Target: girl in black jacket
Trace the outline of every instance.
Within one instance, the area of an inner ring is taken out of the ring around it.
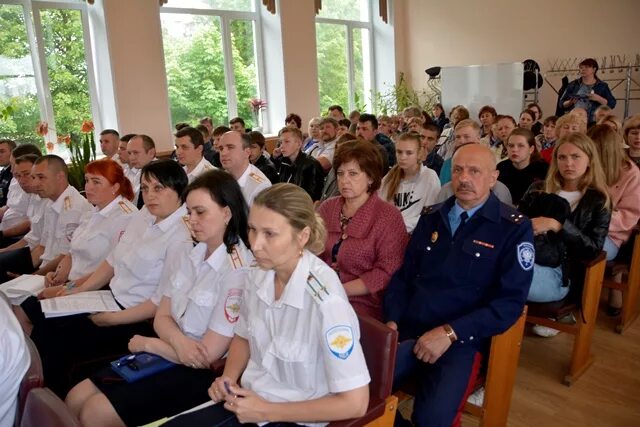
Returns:
[[[550,217],[542,216],[531,218],[534,235],[555,234],[564,245],[569,268],[577,262],[594,258],[602,250],[611,217],[610,202],[600,161],[593,141],[584,134],[572,133],[563,137],[558,141],[554,150],[548,174],[544,183],[534,184],[528,191],[523,200],[530,204],[539,195],[546,193],[555,194],[563,198],[568,202],[571,211],[567,219],[562,222]],[[534,302],[549,302],[562,300],[569,293],[569,283],[562,265],[554,267],[540,265],[536,262],[528,300]],[[526,206],[521,207],[526,211]]]

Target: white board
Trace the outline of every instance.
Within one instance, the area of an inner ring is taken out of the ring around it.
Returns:
[[[485,105],[492,105],[499,114],[507,114],[513,116],[517,122],[522,109],[523,95],[523,63],[515,63],[484,65],[477,65],[453,67],[442,67],[441,74],[442,103],[447,115],[451,108],[457,105],[463,105],[470,111],[470,118],[478,121],[478,111]]]

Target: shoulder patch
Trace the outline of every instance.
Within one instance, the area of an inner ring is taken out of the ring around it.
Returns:
[[[240,306],[242,298],[242,289],[230,289],[227,293],[224,305],[224,311],[225,317],[229,323],[234,323],[238,320],[240,312]]]
[[[532,269],[534,265],[535,259],[535,250],[531,242],[523,242],[517,245],[517,255],[518,261],[520,265],[523,270],[528,271]]]
[[[328,347],[331,353],[336,357],[343,360],[349,357],[354,347],[354,337],[352,328],[347,325],[339,325],[331,328],[325,334]]]
[[[265,182],[263,178],[259,175],[254,172],[251,172],[249,175],[249,177],[253,179],[254,181],[258,183],[262,183]]]
[[[121,210],[126,214],[133,212],[132,208],[124,201],[120,201],[118,204]]]
[[[306,288],[309,293],[317,303],[321,303],[324,301],[323,297],[330,295],[327,289],[318,279],[313,273],[309,273],[309,275],[307,279]]]

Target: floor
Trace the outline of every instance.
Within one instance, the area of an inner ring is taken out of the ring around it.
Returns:
[[[640,318],[622,335],[615,333],[613,320],[600,311],[592,349],[595,359],[594,364],[573,386],[567,387],[560,382],[566,373],[574,337],[562,333],[553,338],[539,338],[526,331],[524,340],[512,399],[508,425],[512,427],[542,426],[547,427],[636,427],[640,426]],[[478,426],[478,420],[464,414],[462,427]],[[411,402],[407,402],[399,408],[406,416],[411,411]]]

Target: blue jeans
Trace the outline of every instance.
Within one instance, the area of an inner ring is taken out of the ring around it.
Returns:
[[[559,301],[566,297],[569,291],[569,286],[563,287],[562,276],[562,270],[560,266],[554,268],[540,265],[534,263],[533,278],[528,297],[528,301],[542,303]]]
[[[618,253],[619,249],[619,247],[615,245],[615,243],[607,236],[604,243],[603,249],[606,253],[606,259],[607,261],[611,261],[615,259]]]

